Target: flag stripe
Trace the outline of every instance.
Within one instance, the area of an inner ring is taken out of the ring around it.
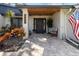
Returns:
[[[70,19],[71,19],[74,24],[75,22],[75,20],[73,16],[71,16]]]
[[[79,39],[79,9],[76,9],[73,13],[69,18],[69,23],[70,21],[72,28],[73,26],[73,32],[76,38]]]
[[[79,26],[79,20],[76,24],[75,29],[75,35],[77,33]]]
[[[74,18],[71,16],[70,16],[69,20],[72,26],[73,29],[75,25],[75,23]]]

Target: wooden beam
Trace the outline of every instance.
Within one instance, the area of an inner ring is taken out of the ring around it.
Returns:
[[[56,12],[60,11],[60,9],[58,8],[28,8],[28,11],[30,15],[51,15]]]

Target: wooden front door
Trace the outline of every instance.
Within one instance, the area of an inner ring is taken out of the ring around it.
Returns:
[[[44,18],[34,18],[34,29],[36,33],[45,33],[46,31],[46,19]]]

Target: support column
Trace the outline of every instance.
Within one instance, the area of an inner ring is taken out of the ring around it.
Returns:
[[[65,18],[64,9],[61,9],[60,14],[60,39],[64,39],[65,35]]]
[[[23,13],[22,19],[23,17],[22,21],[23,20],[22,22],[25,33],[25,37],[23,37],[23,39],[27,39],[29,35],[28,24],[28,10],[26,9],[22,9]]]

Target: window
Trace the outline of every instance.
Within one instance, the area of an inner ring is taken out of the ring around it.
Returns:
[[[22,25],[22,18],[11,18],[11,25],[13,26],[14,25],[18,27],[21,27]]]

